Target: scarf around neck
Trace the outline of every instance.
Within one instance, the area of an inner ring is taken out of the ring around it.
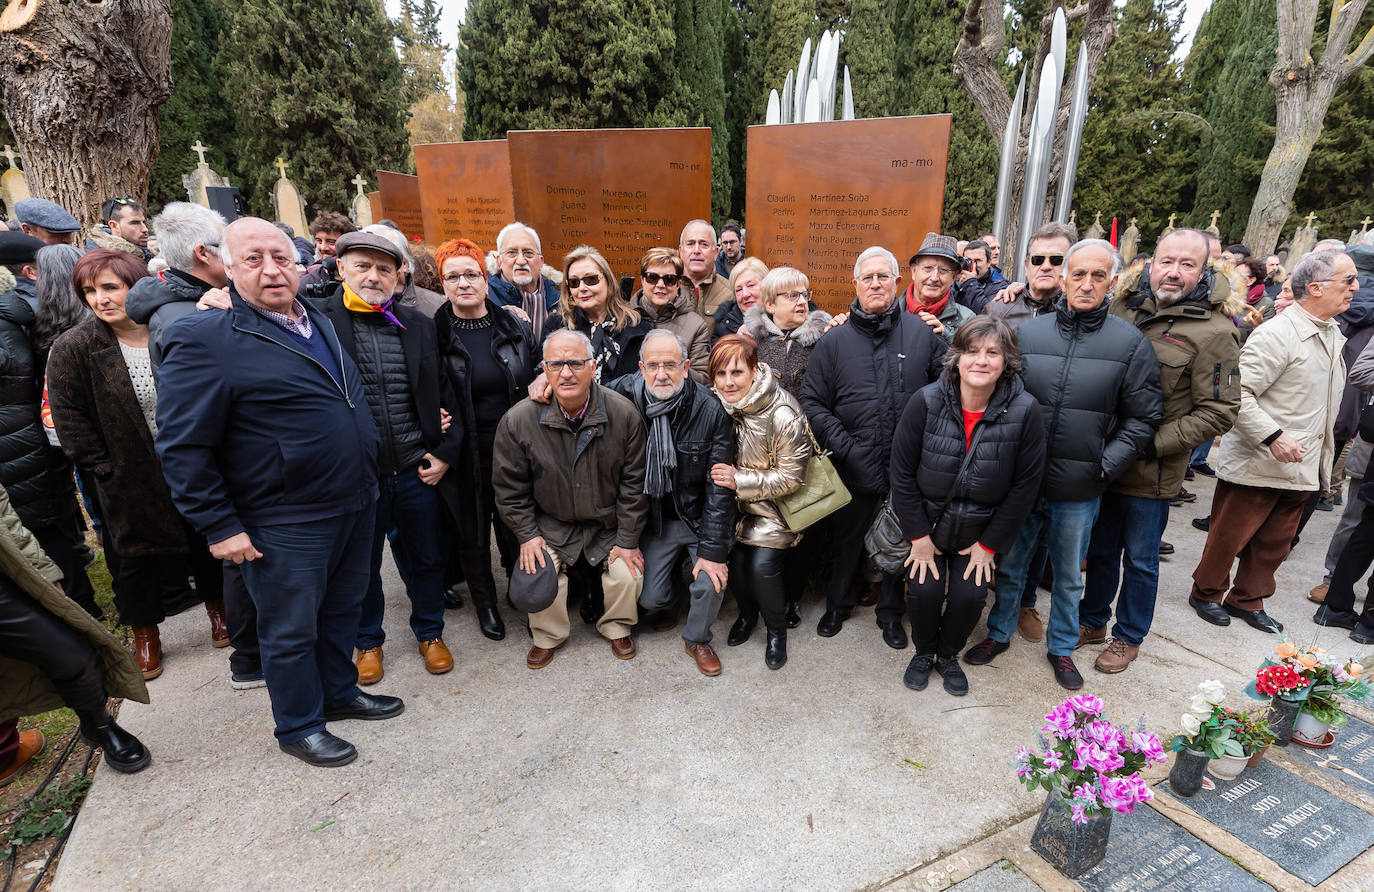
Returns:
[[[684,380],[683,384],[671,398],[659,400],[649,389],[647,381],[641,381],[639,385],[643,389],[645,413],[649,421],[649,427],[646,443],[646,472],[644,488],[646,494],[659,499],[672,491],[677,463],[677,457],[671,425],[671,416],[681,404],[690,382]]]
[[[915,314],[922,312],[926,312],[937,317],[947,308],[952,292],[952,288],[946,291],[943,297],[929,305],[923,305],[916,293],[916,283],[912,283],[908,288],[906,295],[906,307],[909,312]]]
[[[361,313],[380,313],[401,330],[405,330],[406,326],[392,313],[391,309],[397,299],[394,295],[383,304],[379,306],[372,305],[356,293],[348,284],[344,282],[343,289],[343,300],[345,308],[351,311]]]

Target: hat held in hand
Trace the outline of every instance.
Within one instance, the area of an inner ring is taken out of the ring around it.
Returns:
[[[537,560],[535,573],[527,573],[517,564],[509,580],[509,601],[516,609],[528,613],[535,613],[548,609],[556,600],[558,588],[558,570],[554,559],[547,550],[542,554],[543,566],[539,568]]]

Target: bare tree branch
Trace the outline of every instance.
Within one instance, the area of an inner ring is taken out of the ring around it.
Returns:
[[[1374,26],[1372,26],[1352,52],[1343,58],[1341,64],[1341,74],[1342,78],[1348,77],[1374,57]]]
[[[953,71],[956,79],[970,96],[991,131],[994,141],[1000,142],[1011,105],[1011,99],[998,71],[998,65],[1005,42],[1005,27],[1002,19],[1000,5],[985,10],[982,0],[969,0],[964,14],[963,33],[954,53]]]

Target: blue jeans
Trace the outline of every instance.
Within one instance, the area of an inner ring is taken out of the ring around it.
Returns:
[[[276,724],[275,733],[281,743],[293,743],[325,728],[324,708],[349,702],[360,694],[351,650],[357,633],[360,606],[367,586],[368,547],[372,540],[374,510],[368,510],[311,522],[250,528],[246,531],[263,558],[241,564],[242,577],[257,611],[257,625],[262,666]]]
[[[1199,465],[1205,463],[1213,446],[1214,440],[1210,439],[1195,448],[1189,460],[1189,465]]]
[[[1159,571],[1159,548],[1169,515],[1169,500],[1138,497],[1109,492],[1102,497],[1100,509],[1089,547],[1084,595],[1080,608],[1080,624],[1096,629],[1105,627],[1112,616],[1112,602],[1116,599],[1116,620],[1111,635],[1133,646],[1140,646],[1151,627],[1158,589]]]
[[[385,477],[380,482],[380,497],[377,503],[373,539],[371,545],[370,582],[363,600],[356,644],[359,650],[382,646],[385,636],[382,626],[385,604],[381,574],[383,549],[389,531],[395,528],[398,534],[392,541],[393,554],[405,568],[404,580],[411,605],[410,626],[418,642],[441,638],[444,625],[444,559],[439,499],[436,488],[425,484],[414,471]]]
[[[1095,498],[1085,501],[1039,501],[1023,525],[1015,543],[997,570],[997,598],[988,618],[989,635],[998,642],[1009,643],[1017,621],[1030,565],[1034,558],[1042,528],[1047,530],[1047,546],[1054,577],[1051,595],[1051,609],[1047,632],[1048,652],[1055,656],[1070,656],[1079,638],[1078,619],[1079,605],[1083,592],[1081,565],[1086,554],[1100,499]]]

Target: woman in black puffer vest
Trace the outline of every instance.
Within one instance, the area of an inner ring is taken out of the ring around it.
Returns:
[[[944,358],[944,371],[940,378],[911,397],[895,430],[891,464],[891,504],[912,547],[908,559],[907,603],[917,652],[904,673],[904,684],[915,690],[925,689],[932,666],[940,673],[949,694],[966,695],[969,685],[957,658],[980,617],[994,567],[994,556],[1010,549],[1039,492],[1045,461],[1045,436],[1039,403],[1025,391],[1017,375],[1021,361],[1013,331],[1003,321],[980,315],[961,326]]]

